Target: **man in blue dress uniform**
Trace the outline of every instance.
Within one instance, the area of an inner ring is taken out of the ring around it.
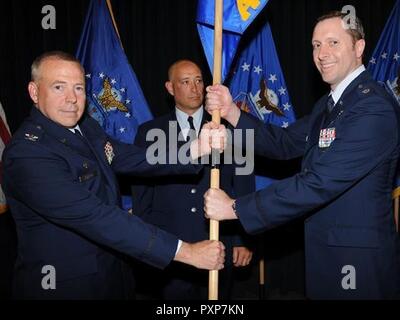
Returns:
[[[130,282],[122,256],[128,255],[162,269],[174,260],[190,264],[198,268],[219,269],[223,267],[224,245],[216,241],[207,241],[191,244],[183,242],[176,237],[148,224],[118,208],[119,193],[114,172],[147,176],[151,174],[195,174],[202,167],[197,165],[151,165],[146,157],[146,152],[138,147],[120,143],[107,136],[93,119],[83,116],[85,105],[85,88],[83,68],[73,56],[62,52],[50,52],[38,57],[32,65],[32,80],[28,85],[29,94],[35,105],[30,116],[15,134],[5,151],[3,159],[4,169],[4,189],[11,211],[16,223],[18,238],[18,254],[15,267],[14,288],[14,298],[32,299],[118,299],[126,297],[126,288],[130,293]],[[208,139],[201,136],[189,146],[190,160],[211,152]],[[214,128],[210,135],[223,133],[223,128],[210,122],[205,128]]]
[[[363,28],[358,18],[346,16],[340,12],[333,12],[320,18],[314,29],[312,41],[314,62],[324,81],[330,85],[332,91],[320,99],[315,106],[311,115],[299,120],[287,129],[266,126],[240,111],[233,103],[227,88],[218,85],[208,88],[208,110],[220,108],[222,115],[237,128],[255,128],[255,151],[271,158],[286,159],[303,155],[301,172],[292,177],[275,183],[263,190],[244,197],[232,199],[221,191],[210,189],[205,196],[206,216],[219,220],[239,218],[247,232],[258,233],[304,215],[308,216],[305,223],[306,287],[308,297],[315,299],[382,299],[398,297],[400,285],[399,240],[395,230],[392,208],[391,194],[399,153],[399,111],[393,99],[369,75],[361,62],[365,44]]]
[[[178,236],[182,240],[190,242],[200,241],[209,238],[209,221],[204,217],[203,204],[203,195],[209,187],[211,165],[205,165],[203,170],[199,175],[158,177],[151,179],[144,179],[133,186],[133,212],[144,220]],[[212,119],[203,109],[204,89],[203,77],[200,68],[193,62],[189,60],[179,60],[172,64],[168,72],[168,80],[165,85],[168,91],[174,98],[175,108],[171,113],[147,122],[141,125],[135,138],[135,144],[140,147],[147,147],[152,143],[146,140],[147,134],[153,130],[161,130],[166,133],[167,141],[175,140],[179,136],[178,145],[183,145],[188,139],[195,139],[203,124]],[[164,299],[177,300],[207,299],[208,274],[184,265],[172,263],[164,270],[160,272],[146,266],[143,271],[155,282],[154,292]],[[238,222],[232,222],[221,226],[220,237],[226,248],[226,261],[224,270],[220,274],[219,299],[229,299],[233,280],[233,265],[239,267],[249,265],[253,253],[244,244],[251,239],[244,239],[243,229]],[[231,195],[240,196],[254,191],[254,175],[235,175],[235,165],[231,163],[220,163],[220,188],[226,191]],[[225,156],[221,155],[221,161]]]

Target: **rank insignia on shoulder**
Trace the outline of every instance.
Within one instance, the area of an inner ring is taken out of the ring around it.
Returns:
[[[38,136],[32,134],[26,133],[25,135],[25,139],[28,140],[36,142],[39,138]]]
[[[370,92],[370,89],[368,88],[366,89],[365,89],[361,92],[364,94],[366,94]]]
[[[111,164],[113,159],[115,155],[113,151],[113,148],[111,143],[109,142],[107,142],[104,147],[104,151],[105,151],[106,158],[109,164]]]

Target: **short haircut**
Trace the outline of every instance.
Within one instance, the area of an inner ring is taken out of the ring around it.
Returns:
[[[31,80],[36,82],[39,78],[39,69],[41,65],[45,60],[52,59],[67,61],[74,62],[78,64],[84,74],[84,70],[79,60],[72,55],[68,53],[61,51],[50,51],[42,54],[36,58],[33,62],[31,66]]]
[[[363,26],[361,20],[356,16],[354,16],[354,18],[351,22],[353,23],[347,26],[346,30],[352,38],[354,44],[359,40],[365,38],[365,34]],[[328,13],[317,18],[317,22],[316,24],[322,21],[333,18],[340,18],[343,20],[349,17],[349,13],[344,13],[340,11],[332,11]]]
[[[181,59],[176,61],[169,67],[168,72],[168,80],[171,81],[174,69],[180,64],[183,63],[191,63],[195,65],[200,71],[201,73],[201,69],[197,63],[191,60],[187,59]]]

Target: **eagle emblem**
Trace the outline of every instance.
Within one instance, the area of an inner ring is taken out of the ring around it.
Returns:
[[[284,113],[278,108],[279,100],[278,96],[275,91],[267,87],[265,80],[261,78],[260,83],[260,89],[253,95],[250,91],[249,96],[252,103],[255,107],[254,109],[261,120],[264,120],[264,115],[272,113],[279,116],[284,116]]]
[[[128,112],[128,108],[120,101],[117,99],[117,95],[114,91],[112,86],[108,78],[105,78],[103,82],[103,90],[102,94],[99,95],[98,99],[100,103],[106,111],[111,111],[109,110],[117,109],[122,112]]]
[[[260,91],[259,98],[260,98],[257,102],[257,106],[261,111],[264,109],[268,111],[272,111],[274,113],[279,116],[284,116],[284,113],[278,108],[279,100],[275,92],[267,87],[265,79],[261,79],[260,82]]]

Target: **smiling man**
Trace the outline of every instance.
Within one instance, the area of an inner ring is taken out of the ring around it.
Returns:
[[[152,174],[196,174],[200,168],[193,165],[150,165],[146,158],[146,150],[116,141],[106,135],[97,122],[84,114],[85,102],[84,71],[75,57],[63,52],[49,52],[38,57],[31,66],[32,80],[27,87],[34,105],[30,115],[15,134],[4,153],[4,190],[16,225],[18,237],[18,251],[14,279],[14,297],[20,299],[122,299],[130,296],[133,283],[123,258],[125,254],[159,268],[164,268],[173,260],[206,269],[222,269],[224,260],[224,245],[217,241],[203,241],[196,243],[184,243],[175,236],[144,222],[136,216],[130,215],[118,207],[119,193],[115,173],[148,176]],[[208,138],[201,135],[192,143],[191,158],[211,153]],[[218,129],[210,132],[211,137],[224,127],[211,123],[204,127]]]
[[[399,297],[400,286],[399,239],[395,229],[392,207],[391,193],[399,154],[399,110],[394,101],[381,86],[372,79],[361,62],[365,44],[364,33],[360,20],[354,16],[350,20],[351,24],[346,23],[347,16],[338,11],[320,17],[314,29],[312,40],[314,62],[324,81],[330,85],[331,90],[317,102],[311,115],[299,120],[287,129],[267,126],[239,110],[234,104],[227,88],[219,85],[207,88],[207,110],[220,109],[223,117],[238,128],[255,128],[255,151],[264,156],[281,159],[303,156],[301,172],[290,178],[275,182],[265,189],[244,197],[233,199],[220,190],[210,189],[205,196],[205,210],[208,217],[219,220],[238,219],[249,234],[261,232],[305,215],[306,293],[309,298],[318,299],[389,299]]]

